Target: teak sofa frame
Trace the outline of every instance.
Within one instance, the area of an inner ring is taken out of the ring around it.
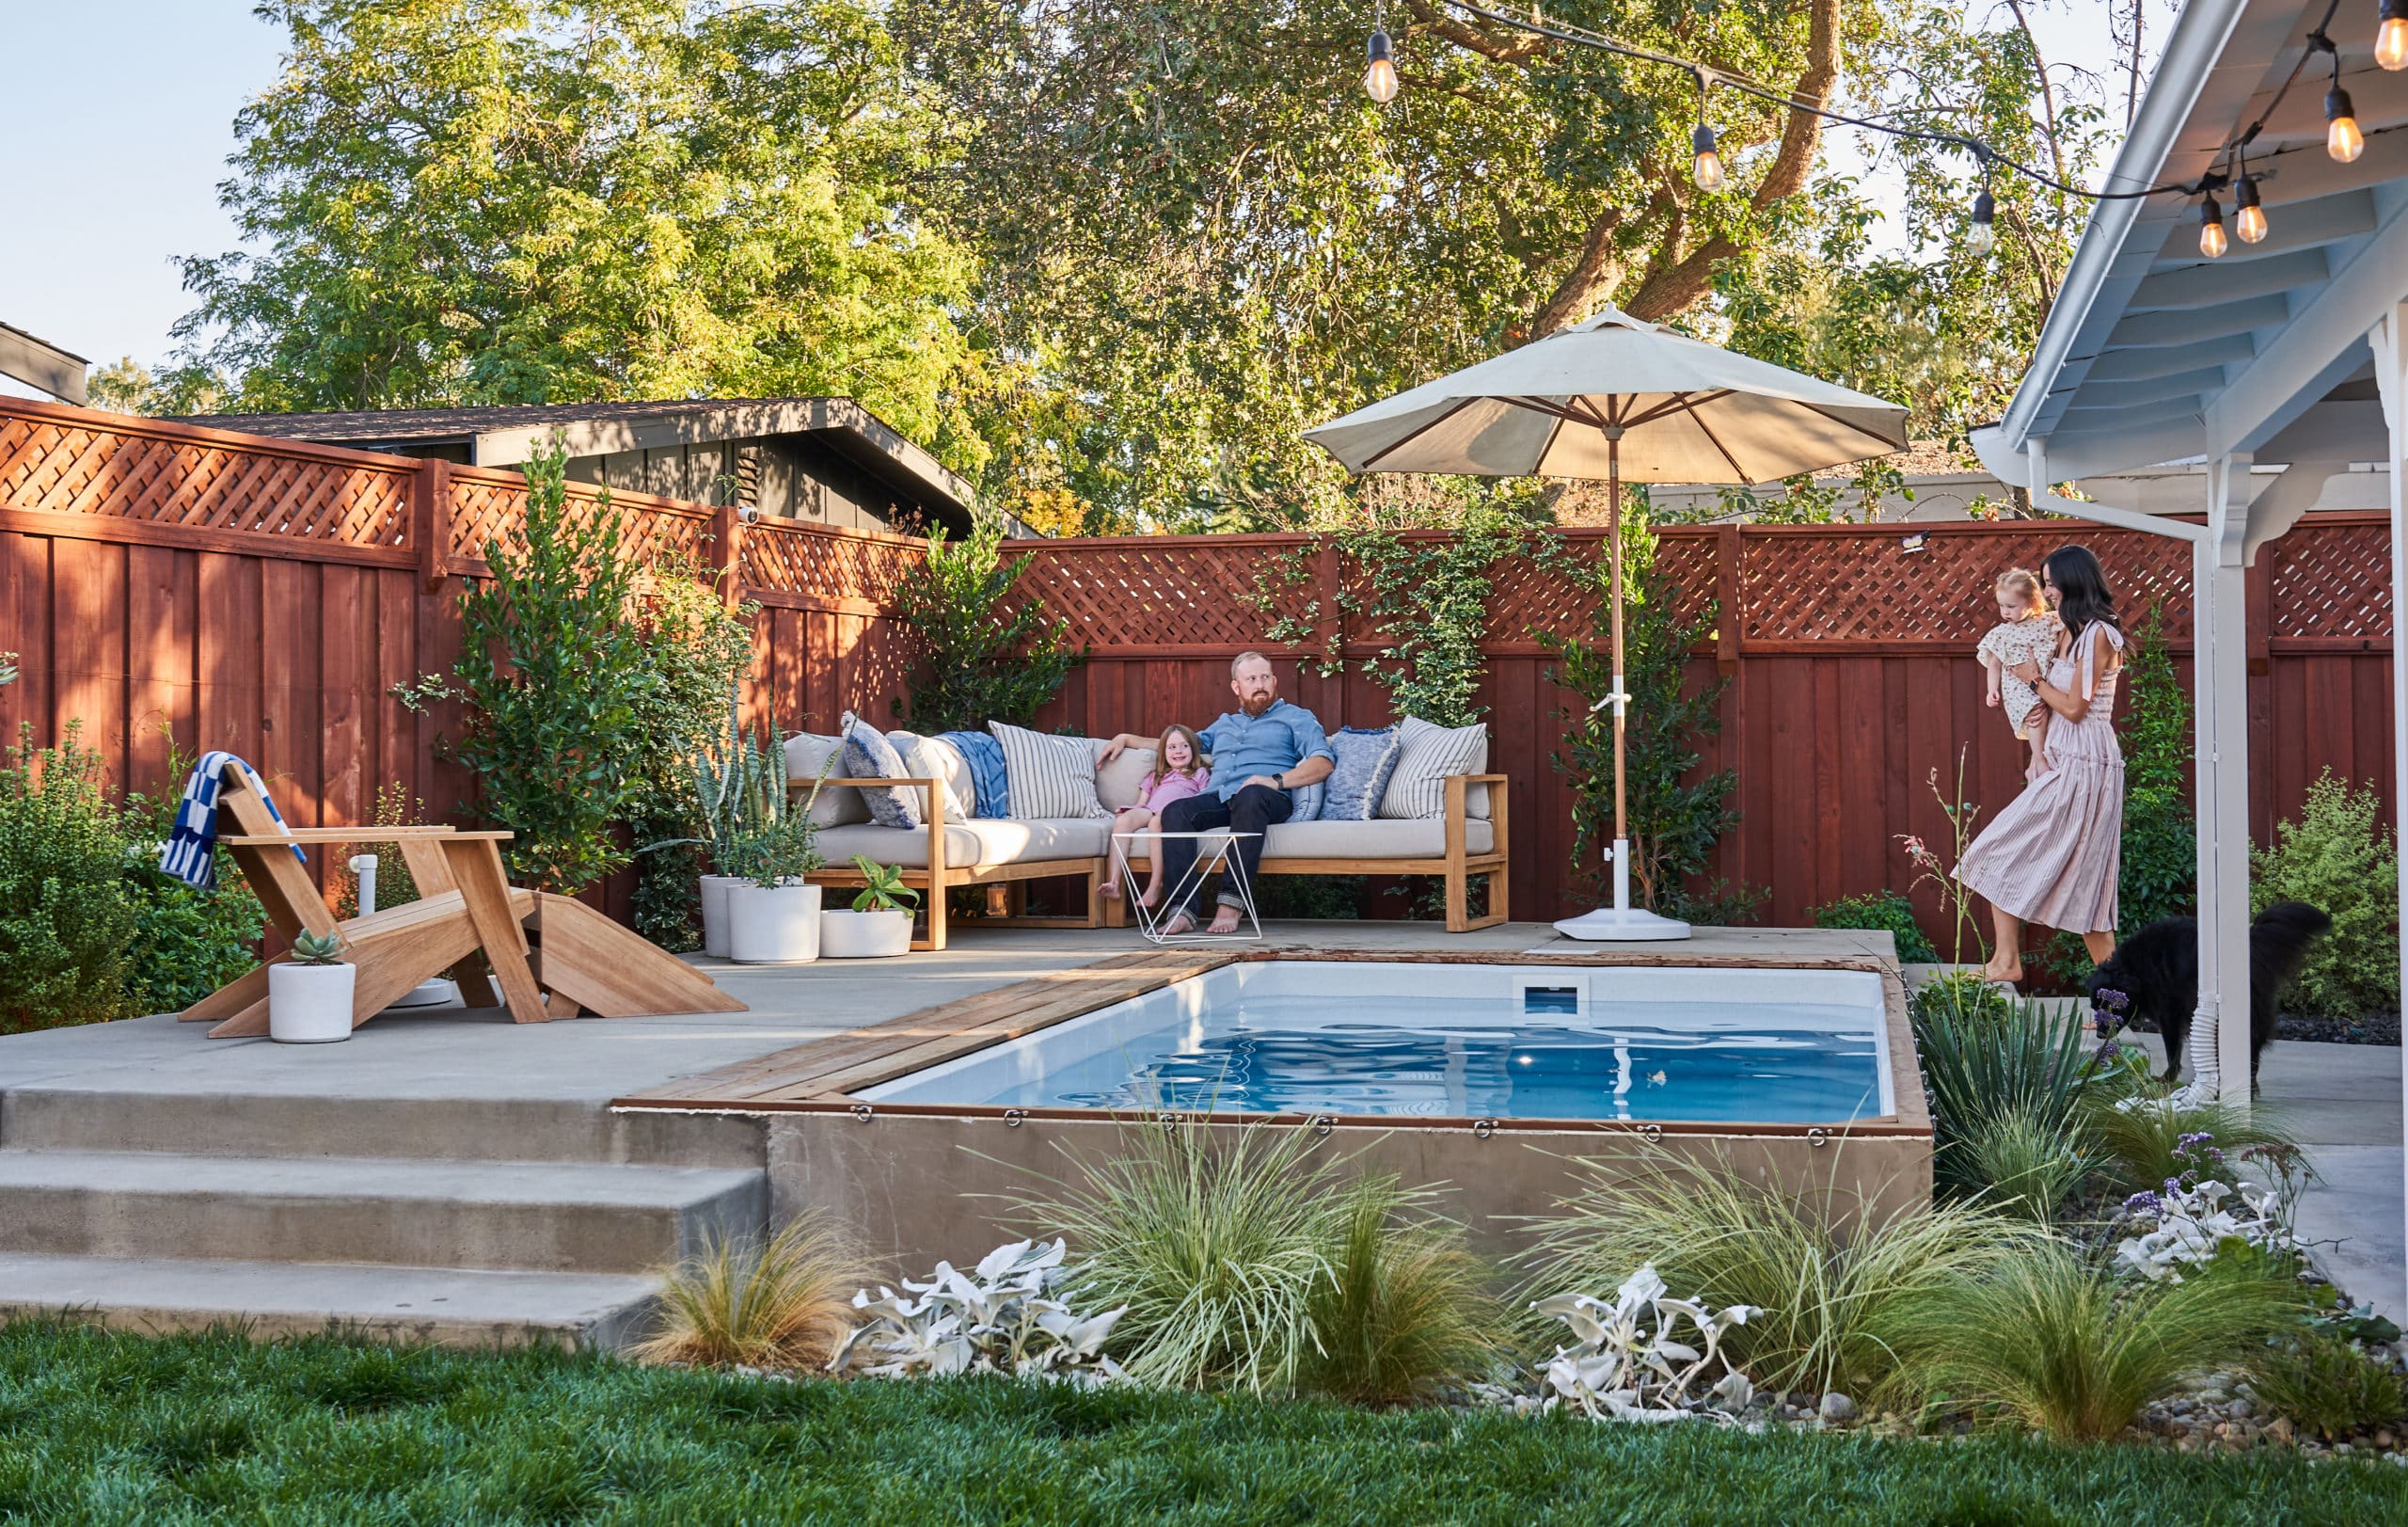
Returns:
[[[1450,776],[1446,779],[1445,848],[1441,857],[1291,858],[1263,860],[1259,872],[1265,875],[1418,874],[1441,876],[1446,882],[1445,926],[1449,932],[1465,932],[1509,920],[1509,778],[1501,772]],[[1110,856],[1059,858],[1010,864],[954,867],[945,864],[943,791],[930,778],[831,778],[816,782],[818,787],[919,787],[928,864],[927,868],[900,867],[901,881],[923,894],[926,933],[915,924],[912,950],[944,949],[947,937],[945,893],[950,887],[974,885],[1019,886],[1035,879],[1079,878],[1085,883],[1085,916],[1033,917],[1018,914],[980,919],[981,924],[1033,927],[1127,927],[1126,902],[1097,894],[1111,873]],[[1468,790],[1479,784],[1490,787],[1494,847],[1485,854],[1468,851]],[[810,873],[808,883],[833,888],[855,888],[867,883],[858,868],[831,867]],[[1476,918],[1469,912],[1469,882],[1480,874],[1489,878],[1488,908]],[[790,784],[790,797],[813,788],[813,783]],[[1144,854],[1132,854],[1133,865],[1149,863]]]

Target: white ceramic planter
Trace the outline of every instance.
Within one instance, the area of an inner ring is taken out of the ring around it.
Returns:
[[[822,887],[796,883],[770,888],[739,882],[728,893],[729,957],[738,962],[809,962],[819,954]]]
[[[352,1033],[356,968],[348,963],[314,965],[281,961],[269,966],[269,1029],[272,1040],[282,1042],[315,1043],[348,1040]]]
[[[827,959],[862,959],[896,957],[910,953],[913,915],[908,910],[854,911],[848,909],[832,909],[822,912],[819,955]]]
[[[747,883],[744,877],[715,875],[700,876],[700,892],[705,954],[712,958],[730,958],[728,924],[728,893],[734,887]]]

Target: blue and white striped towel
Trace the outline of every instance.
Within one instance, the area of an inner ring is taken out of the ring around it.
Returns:
[[[231,753],[213,750],[197,762],[182,791],[171,835],[162,851],[161,870],[205,891],[214,889],[218,801],[226,764],[236,764],[256,779],[256,771]],[[271,816],[281,825],[283,819],[261,783],[261,795]],[[302,851],[296,845],[292,851],[306,864]]]

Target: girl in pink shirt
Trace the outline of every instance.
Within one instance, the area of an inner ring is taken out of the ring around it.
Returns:
[[[1146,777],[1138,804],[1118,813],[1114,823],[1115,835],[1143,831],[1159,826],[1161,813],[1171,802],[1198,794],[1210,780],[1210,769],[1196,733],[1185,725],[1172,724],[1154,742],[1156,766]],[[1159,905],[1163,889],[1164,856],[1158,843],[1149,847],[1149,876],[1141,899],[1148,908]],[[1098,893],[1112,899],[1121,898],[1121,876],[1128,855],[1128,843],[1116,835],[1113,844],[1111,872]],[[1146,746],[1148,739],[1124,735],[1116,740],[1128,746]]]

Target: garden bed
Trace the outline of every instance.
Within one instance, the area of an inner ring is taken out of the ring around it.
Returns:
[[[401,1350],[330,1339],[255,1344],[229,1335],[157,1340],[26,1322],[0,1329],[0,1514],[59,1520],[162,1520],[225,1514],[397,1521],[830,1519],[857,1524],[926,1521],[938,1501],[950,1519],[1117,1521],[1684,1519],[1769,1522],[2257,1520],[2355,1523],[2408,1514],[2408,1469],[2354,1462],[2315,1464],[2285,1449],[2194,1459],[2162,1448],[2062,1448],[2014,1437],[1927,1440],[1624,1425],[1435,1410],[1387,1412],[1125,1388],[1096,1390],[989,1378],[923,1382],[785,1382],[526,1351],[503,1355]]]

